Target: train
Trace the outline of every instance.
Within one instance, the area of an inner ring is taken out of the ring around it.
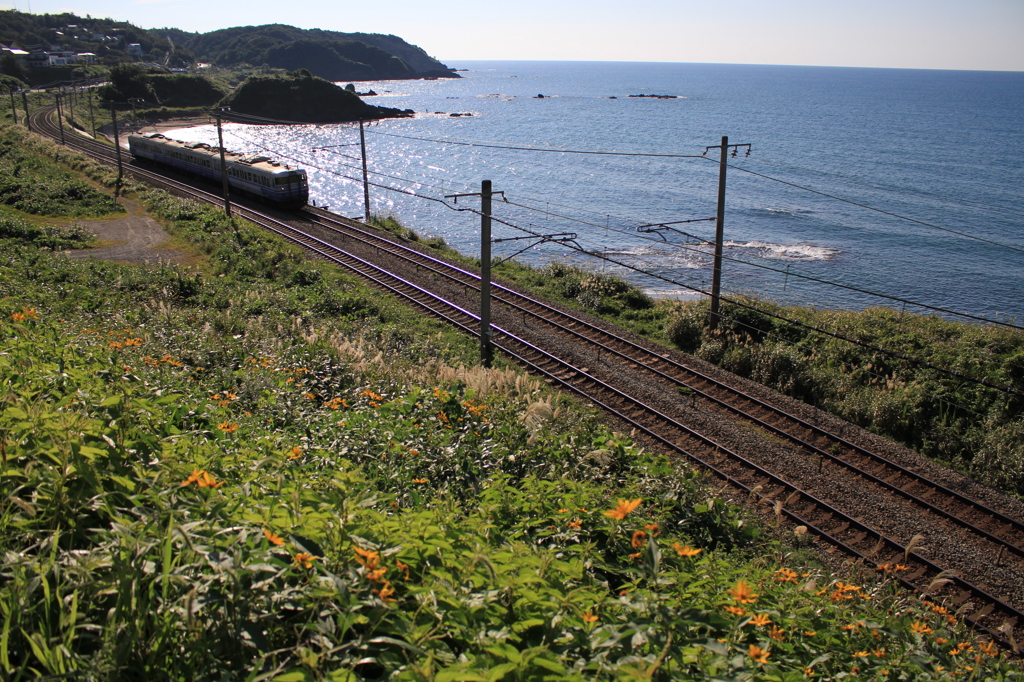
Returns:
[[[232,193],[238,193],[256,198],[276,207],[291,209],[304,207],[308,202],[309,189],[306,171],[299,167],[282,163],[266,156],[258,155],[247,156],[236,152],[224,150],[228,181]],[[220,148],[199,142],[184,142],[169,138],[158,132],[142,135],[130,135],[128,139],[129,148],[133,156],[183,171],[189,174],[222,182]]]

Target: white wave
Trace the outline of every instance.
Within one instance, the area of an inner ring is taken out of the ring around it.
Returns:
[[[654,288],[643,288],[642,291],[652,298],[657,299],[684,300],[691,300],[703,297],[701,293],[690,289],[678,288],[663,288],[658,287]]]
[[[842,251],[835,248],[815,246],[806,244],[783,245],[760,241],[741,242],[727,241],[724,246],[733,248],[752,249],[759,251],[761,256],[767,258],[798,260],[829,260]]]

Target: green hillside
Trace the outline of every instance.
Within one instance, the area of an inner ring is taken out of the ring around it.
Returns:
[[[699,474],[648,452],[602,423],[592,410],[512,367],[478,368],[474,343],[242,221],[230,222],[220,210],[128,184],[126,194],[164,224],[194,265],[141,266],[73,260],[53,251],[56,235],[74,229],[77,209],[61,201],[29,211],[0,204],[0,454],[0,613],[0,675],[3,679],[352,681],[365,680],[802,680],[806,679],[1021,680],[1019,668],[966,628],[953,609],[906,593],[895,583],[901,566],[834,576],[816,562],[803,534],[780,544],[707,486]],[[0,161],[20,169],[25,189],[66,176],[80,182],[83,200],[102,207],[112,173],[18,127],[0,125]],[[69,233],[58,248],[88,248],[89,242]]]

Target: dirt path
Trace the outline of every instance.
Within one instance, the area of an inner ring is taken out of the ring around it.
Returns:
[[[110,220],[87,221],[83,220],[76,221],[98,237],[101,243],[95,248],[63,251],[71,259],[97,259],[131,263],[156,264],[162,262],[185,264],[191,260],[187,254],[172,247],[170,243],[170,235],[154,220],[148,216],[139,204],[129,201],[121,200],[129,214],[129,217]]]

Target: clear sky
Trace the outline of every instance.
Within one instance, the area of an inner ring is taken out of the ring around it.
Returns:
[[[128,21],[143,28],[173,27],[201,33],[234,26],[282,23],[305,28],[396,34],[444,62],[463,60],[570,60],[747,63],[1024,71],[1024,0],[697,0],[519,0],[515,2],[394,0],[375,2],[334,0],[67,0],[0,0],[0,8],[39,13],[69,12]]]

